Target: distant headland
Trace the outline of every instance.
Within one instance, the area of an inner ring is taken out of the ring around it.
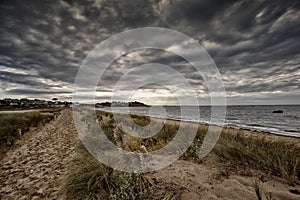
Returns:
[[[54,98],[51,100],[34,99],[30,99],[24,98],[20,99],[4,98],[5,99],[0,99],[0,108],[1,110],[12,109],[26,109],[43,108],[62,107],[70,107],[72,104],[72,102],[58,100],[58,98]]]
[[[20,109],[27,109],[42,108],[63,107],[72,107],[73,102],[65,101],[61,101],[57,99],[59,98],[54,98],[51,100],[34,99],[30,99],[24,98],[20,99],[4,98],[5,99],[0,99],[0,108],[1,110]],[[135,101],[131,102],[107,102],[95,103],[94,105],[99,108],[104,107],[109,107],[113,106],[120,107],[150,107],[150,106],[138,101]]]
[[[143,103],[141,102],[136,101],[132,102],[109,102],[97,103],[96,102],[95,107],[109,107],[113,106],[120,107],[150,107],[150,106]]]

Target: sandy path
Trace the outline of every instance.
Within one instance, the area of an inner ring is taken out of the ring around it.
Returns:
[[[66,163],[75,153],[75,147],[78,141],[76,130],[73,123],[71,110],[64,110],[60,116],[56,120],[51,122],[34,134],[23,144],[15,149],[10,150],[0,163],[0,199],[59,199],[58,192],[63,176],[66,171]]]

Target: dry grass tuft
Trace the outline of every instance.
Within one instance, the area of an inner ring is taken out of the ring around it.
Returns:
[[[121,199],[127,200],[136,199],[140,200],[141,199],[165,199],[167,200],[171,198],[171,195],[164,197],[156,197],[150,189],[150,184],[147,179],[145,179],[143,174],[135,173],[127,173],[114,170],[102,164],[88,153],[81,142],[77,149],[77,155],[72,159],[68,165],[68,169],[65,181],[61,189],[60,194],[66,199],[72,199],[76,200],[87,199],[98,199],[102,200],[110,199],[114,200]]]

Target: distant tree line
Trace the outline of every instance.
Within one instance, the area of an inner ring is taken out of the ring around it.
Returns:
[[[37,99],[27,99],[25,98],[19,99],[3,98],[5,99],[0,99],[0,107],[17,108],[36,108],[55,107],[69,107],[73,104],[71,102],[63,101],[58,101],[58,99],[57,98],[53,98],[53,99],[49,101],[45,100]]]

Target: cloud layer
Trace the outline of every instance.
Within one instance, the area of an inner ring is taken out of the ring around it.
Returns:
[[[165,0],[121,1],[112,0],[64,1],[28,1],[3,0],[0,4],[0,84],[1,98],[8,97],[30,97],[51,98],[56,95],[62,98],[70,98],[73,90],[73,85],[76,74],[82,61],[95,46],[112,35],[129,29],[148,26],[157,26],[174,29],[194,38],[206,49],[213,59],[221,72],[230,104],[249,104],[298,103],[300,92],[300,3],[296,1],[262,1],[239,1],[193,0]],[[155,62],[169,65],[185,75],[199,94],[203,96],[208,93],[201,77],[194,74],[189,65],[180,57],[164,52],[149,50],[133,52],[116,60],[106,73],[104,86],[99,85],[99,98],[106,99],[110,95],[116,81],[131,67],[150,62]],[[164,93],[165,88],[161,88],[156,85],[149,85],[138,95],[141,101],[155,104],[158,100],[157,94]],[[150,93],[154,96],[152,101]]]

